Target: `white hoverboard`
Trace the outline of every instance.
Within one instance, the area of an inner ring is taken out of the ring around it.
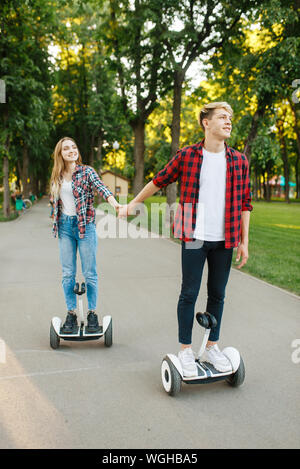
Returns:
[[[207,312],[195,314],[197,321],[201,326],[205,328],[205,334],[200,348],[198,353],[198,357],[195,361],[197,366],[197,376],[189,377],[184,376],[181,364],[177,356],[172,354],[167,354],[162,361],[161,372],[162,383],[165,390],[169,395],[174,396],[180,392],[182,382],[189,384],[196,384],[209,383],[221,380],[226,380],[231,386],[236,387],[240,386],[244,382],[245,376],[245,369],[243,361],[238,350],[232,347],[227,347],[221,351],[228,359],[231,364],[231,370],[226,372],[221,372],[215,369],[212,364],[200,360],[203,354],[207,343],[211,328],[216,327],[217,322],[214,316]]]
[[[113,344],[112,333],[112,318],[108,315],[103,317],[103,324],[97,332],[89,332],[84,324],[83,302],[81,297],[85,292],[85,283],[81,283],[81,290],[79,290],[79,283],[76,283],[74,291],[79,297],[78,304],[79,302],[79,325],[75,329],[73,333],[67,333],[63,332],[62,325],[62,320],[58,317],[53,317],[50,328],[50,345],[53,349],[57,349],[60,344],[60,339],[72,341],[79,341],[96,340],[102,338],[104,335],[104,342],[105,346],[109,347]]]

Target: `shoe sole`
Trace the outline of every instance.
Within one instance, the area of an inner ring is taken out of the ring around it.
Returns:
[[[206,359],[206,360],[203,361],[206,362],[213,366],[215,369],[217,371],[221,373],[226,373],[230,371],[232,371],[232,367],[230,366],[226,368],[228,369],[225,369],[221,367],[217,367],[216,364],[211,362]]]
[[[61,326],[60,333],[61,334],[76,334],[78,331],[78,324],[77,324],[75,325],[74,325],[72,330],[66,330],[62,327]]]
[[[194,374],[185,374],[183,371],[183,377],[186,378],[191,378],[196,377],[194,378],[198,377],[198,373],[197,372]]]
[[[96,328],[92,328],[86,327],[86,332],[93,333],[94,333],[102,331],[102,329],[100,326]]]

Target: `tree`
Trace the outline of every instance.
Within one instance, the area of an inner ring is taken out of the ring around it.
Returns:
[[[107,26],[107,35],[110,39],[112,61],[118,76],[123,111],[134,133],[134,159],[135,171],[133,189],[135,195],[143,188],[144,180],[145,127],[147,120],[157,105],[158,99],[165,95],[170,86],[170,76],[168,71],[165,67],[166,52],[164,48],[162,39],[164,32],[162,25],[162,14],[163,2],[159,0],[136,0],[132,2],[126,1],[121,4],[114,0],[110,0],[110,21]]]
[[[54,41],[57,51],[55,62],[54,114],[53,118],[56,126],[55,141],[65,135],[70,135],[76,140],[85,162],[92,165],[99,169],[103,166],[104,154],[104,147],[110,149],[114,140],[118,138],[122,141],[122,147],[127,144],[128,125],[121,111],[120,98],[116,91],[117,85],[114,71],[111,66],[103,29],[103,25],[106,19],[105,10],[101,13],[102,2],[91,0],[84,2],[73,2],[64,10],[59,28],[56,34]]]
[[[173,74],[173,98],[171,158],[179,148],[180,134],[180,123],[182,88],[188,69],[196,59],[202,58],[224,46],[230,37],[240,33],[242,25],[240,19],[258,5],[257,1],[219,1],[215,0],[207,1],[188,0],[180,2],[169,0],[164,2],[163,19],[166,33],[164,43],[168,51]],[[172,205],[176,199],[176,182],[167,187],[167,202]],[[181,24],[179,28],[174,25],[174,19]]]
[[[273,121],[270,126],[277,124],[278,134],[275,134],[281,142],[281,152],[286,178],[286,185],[288,189],[289,176],[287,154],[283,132],[282,115],[279,120],[280,110],[293,94],[292,83],[298,77],[300,72],[299,49],[300,43],[296,29],[299,18],[299,13],[292,1],[273,0],[261,5],[257,12],[257,20],[255,24],[244,22],[243,35],[233,38],[219,51],[211,58],[209,64],[212,68],[210,74],[210,79],[223,84],[222,98],[227,99],[234,103],[234,106],[240,117],[238,124],[239,130],[239,140],[244,142],[243,152],[247,155],[251,170],[251,156],[261,129],[263,129],[265,120]],[[284,118],[288,119],[288,112]]]
[[[41,0],[33,0],[20,5],[17,1],[1,2],[1,16],[0,65],[0,74],[6,85],[6,100],[0,122],[0,145],[1,155],[4,167],[4,215],[9,216],[9,201],[8,178],[13,166],[18,166],[22,177],[24,195],[28,194],[29,188],[28,184],[29,172],[33,165],[37,167],[44,157],[41,153],[51,127],[49,115],[51,99],[50,92],[49,66],[47,48],[50,40],[51,30],[54,26],[54,4],[46,4]],[[34,161],[30,161],[32,156]]]

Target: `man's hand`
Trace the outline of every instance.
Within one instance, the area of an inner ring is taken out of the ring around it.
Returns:
[[[242,258],[242,262],[236,267],[239,269],[241,269],[246,263],[248,259],[248,244],[242,243],[240,243],[237,249],[236,262],[240,262],[240,258]]]

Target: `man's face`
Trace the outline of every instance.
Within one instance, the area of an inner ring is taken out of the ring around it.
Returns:
[[[232,118],[231,114],[224,108],[218,108],[220,109],[215,109],[210,119],[205,119],[203,120],[205,128],[205,133],[209,133],[212,136],[219,139],[224,140],[230,137],[232,128],[232,121],[231,123]]]
[[[61,152],[63,159],[67,162],[76,161],[78,157],[78,151],[77,146],[73,141],[69,140],[64,140],[62,143],[62,147]]]

